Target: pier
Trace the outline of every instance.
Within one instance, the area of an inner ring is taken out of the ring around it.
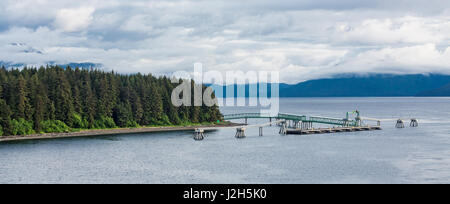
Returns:
[[[244,119],[245,123],[249,119],[269,119],[271,122],[273,119],[280,120],[285,120],[293,123],[300,122],[307,125],[311,125],[313,123],[325,124],[341,126],[345,126],[349,127],[354,126],[354,127],[358,126],[358,120],[351,120],[347,118],[346,119],[342,119],[326,117],[308,116],[303,115],[287,114],[280,113],[274,116],[266,114],[256,113],[241,113],[239,114],[232,114],[224,116],[224,120],[229,120]]]
[[[236,128],[235,138],[241,139],[246,137],[246,130],[252,128],[259,128],[259,136],[263,136],[263,128],[269,126],[278,125],[280,128],[279,135],[298,135],[321,134],[326,134],[348,132],[352,132],[371,131],[382,130],[381,125],[381,121],[396,121],[395,127],[400,128],[405,128],[404,121],[408,119],[384,119],[365,118],[361,117],[359,111],[346,112],[346,117],[342,119],[336,118],[300,115],[280,113],[276,115],[270,115],[258,113],[244,113],[224,115],[224,120],[236,120],[243,119],[245,124]],[[203,140],[205,130],[214,130],[230,128],[231,127],[211,128],[196,129],[194,139],[199,140]],[[248,119],[269,119],[269,123],[254,125],[248,125]],[[417,119],[411,119],[410,127],[418,127],[419,124]],[[321,124],[333,126],[329,128],[315,128],[314,124]],[[375,121],[377,125],[370,125],[365,123],[368,121]],[[354,119],[350,117],[355,116]]]
[[[259,128],[259,136],[263,136],[263,128],[266,127],[279,124],[281,123],[285,123],[285,121],[283,120],[276,120],[278,121],[274,121],[267,123],[263,124],[251,125],[234,126],[228,127],[215,127],[197,128],[195,131],[194,135],[194,139],[199,141],[205,139],[205,131],[217,130],[224,129],[236,129],[236,132],[235,137],[239,139],[242,139],[246,137],[246,130],[252,128]]]

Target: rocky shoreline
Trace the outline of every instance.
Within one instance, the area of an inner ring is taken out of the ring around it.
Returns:
[[[0,142],[21,141],[30,140],[53,139],[64,138],[85,137],[100,136],[115,135],[130,134],[145,133],[164,132],[183,131],[187,131],[191,130],[193,131],[197,128],[225,127],[230,127],[239,126],[239,124],[229,123],[230,124],[218,125],[203,125],[193,126],[171,127],[154,127],[132,128],[111,129],[101,130],[84,130],[79,132],[61,133],[55,133],[37,134],[22,136],[8,136],[0,137]]]

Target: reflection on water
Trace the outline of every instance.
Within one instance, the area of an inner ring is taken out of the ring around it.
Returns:
[[[384,122],[384,131],[363,132],[300,136],[296,135],[280,136],[277,127],[265,128],[263,137],[258,137],[258,129],[248,130],[246,139],[238,140],[234,138],[235,130],[231,129],[207,132],[205,141],[198,142],[193,140],[191,132],[180,132],[126,135],[102,137],[31,141],[0,144],[0,183],[450,183],[450,122],[450,98],[356,98],[298,99],[281,99],[281,112],[336,117],[344,117],[345,112],[357,109],[365,116],[375,118],[419,118],[420,128],[394,129],[395,122]],[[221,109],[225,113],[258,111],[254,108],[235,108],[225,107]],[[251,120],[250,123],[265,123],[267,120]]]

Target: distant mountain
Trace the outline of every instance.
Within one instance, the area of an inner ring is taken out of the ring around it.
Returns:
[[[59,66],[65,68],[69,66],[72,68],[89,69],[93,68],[94,69],[100,69],[104,68],[103,64],[97,63],[85,62],[81,63],[77,63],[73,62],[64,64],[51,61],[44,64],[43,65]],[[28,65],[25,63],[16,63],[12,62],[0,61],[0,67],[4,67],[3,66],[8,69],[15,68],[22,68],[26,66],[38,66],[36,65]]]
[[[284,85],[280,87],[280,96],[283,97],[371,97],[410,96],[417,96],[422,94],[420,93],[435,93],[430,91],[434,90],[438,91],[439,88],[445,89],[444,86],[450,84],[450,76],[433,74],[427,75],[401,75],[375,74],[377,75],[361,76],[352,76],[337,78],[313,80],[293,85]]]
[[[401,75],[377,74],[364,76],[343,76],[327,79],[321,79],[308,81],[293,85],[285,84],[280,84],[279,89],[280,97],[397,97],[420,96],[450,96],[450,75],[431,74],[427,75]],[[227,97],[226,90],[233,89],[235,96],[241,97],[250,96],[254,97],[259,94],[249,94],[249,84],[245,85],[238,85],[223,87],[225,86],[211,85],[219,96],[220,94],[216,91],[222,91],[224,97]],[[245,93],[237,93],[238,88],[245,88]],[[270,86],[269,86],[268,95],[271,96]]]
[[[446,97],[450,96],[450,83],[446,85],[436,89],[422,92],[417,95],[419,96],[438,97]]]
[[[226,98],[228,97],[227,92],[233,89],[234,91],[234,97],[259,97],[261,93],[261,92],[257,91],[260,90],[260,85],[265,85],[267,89],[266,90],[267,97],[271,97],[272,93],[271,86],[271,84],[263,84],[257,85],[259,84],[253,85],[252,83],[252,89],[255,90],[254,87],[256,87],[256,92],[254,91],[250,91],[250,84],[240,85],[234,84],[236,85],[225,86],[210,84],[206,84],[204,85],[212,87],[215,92],[216,96]],[[280,84],[280,89],[285,86],[285,84]],[[245,89],[245,92],[240,91]]]
[[[99,68],[103,68],[103,64],[97,63],[86,62],[84,63],[74,63],[60,64],[52,62],[47,63],[50,65],[56,65],[64,68],[68,67],[75,68],[85,69],[89,69],[93,68],[94,69]]]
[[[280,86],[280,96],[283,97],[370,97],[419,96],[430,96],[439,95],[442,93],[450,93],[450,76],[446,75],[431,74],[429,75],[401,75],[377,74],[376,75],[362,76],[351,76],[338,78],[314,80],[308,81],[294,85],[284,85]]]
[[[25,66],[25,64],[21,63],[17,63],[2,61],[0,61],[0,67],[13,68],[19,68]]]

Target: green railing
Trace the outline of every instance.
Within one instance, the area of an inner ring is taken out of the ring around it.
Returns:
[[[333,118],[319,117],[310,117],[310,118],[306,120],[309,122],[318,123],[329,124],[343,126],[357,126],[357,122],[353,120],[337,119]]]
[[[243,119],[256,118],[270,118],[286,120],[317,123],[333,125],[344,126],[351,126],[355,127],[358,126],[358,122],[355,120],[338,119],[334,118],[320,117],[310,117],[302,115],[287,114],[283,114],[281,113],[275,116],[273,116],[257,113],[242,113],[238,114],[234,114],[224,115],[224,119],[227,120]]]
[[[224,115],[224,119],[227,120],[241,119],[248,118],[277,118],[276,116],[274,117],[270,117],[269,115],[265,115],[258,113],[242,113],[238,114],[234,114]]]

